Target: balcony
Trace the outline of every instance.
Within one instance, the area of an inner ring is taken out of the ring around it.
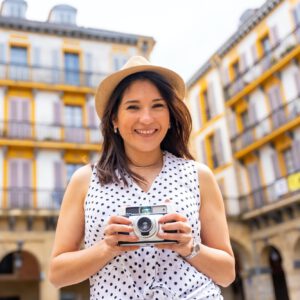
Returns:
[[[237,152],[253,144],[253,145],[257,144],[257,141],[262,142],[265,138],[265,142],[269,142],[265,137],[270,136],[271,133],[276,131],[280,128],[294,120],[300,116],[300,95],[298,97],[292,100],[288,101],[283,105],[274,110],[268,115],[264,118],[258,121],[247,128],[244,129],[243,132],[235,136],[231,140],[233,152]]]
[[[0,210],[4,211],[9,210],[59,210],[60,208],[64,193],[64,189],[51,189],[53,190],[46,189],[32,190],[34,189],[24,187],[22,188],[16,187],[0,191]]]
[[[81,144],[94,144],[99,145],[102,141],[102,136],[99,127],[71,127],[60,125],[42,124],[25,122],[11,121],[2,122],[0,124],[0,140],[4,139],[7,141],[12,140],[16,140],[46,142],[59,142]]]
[[[15,81],[28,82],[41,83],[49,85],[63,85],[81,87],[86,87],[95,88],[99,83],[107,74],[105,73],[84,72],[80,72],[77,70],[61,69],[53,68],[45,66],[35,66],[16,64],[6,63],[0,62],[0,80],[8,80]]]
[[[260,82],[260,78],[264,79],[262,75],[266,73],[269,69],[271,74],[275,72],[297,55],[300,51],[288,58],[288,54],[292,52],[299,44],[300,40],[300,26],[298,25],[296,29],[282,39],[267,53],[258,60],[251,66],[250,66],[243,72],[232,82],[225,86],[225,97],[227,102],[233,98],[240,98],[244,95],[236,95],[252,83],[256,87]]]
[[[269,185],[260,188],[253,191],[248,195],[240,197],[240,203],[241,213],[245,214],[251,212],[261,209],[267,211],[268,208],[274,208],[274,204],[278,206],[283,205],[288,203],[284,200],[291,199],[294,195],[299,203],[300,199],[300,170],[295,171],[295,172],[283,177],[277,179]]]

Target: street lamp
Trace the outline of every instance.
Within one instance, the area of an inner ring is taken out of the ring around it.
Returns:
[[[18,240],[17,243],[17,250],[14,254],[14,267],[15,271],[19,271],[21,268],[23,264],[23,259],[21,254],[24,242],[23,240]]]

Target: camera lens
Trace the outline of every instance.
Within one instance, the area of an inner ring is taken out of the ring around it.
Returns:
[[[137,225],[137,226],[141,233],[147,233],[151,230],[153,225],[151,219],[147,217],[142,217],[138,220]]]

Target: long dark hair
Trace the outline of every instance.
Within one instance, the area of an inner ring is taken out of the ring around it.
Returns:
[[[167,104],[169,110],[171,126],[166,135],[161,143],[161,149],[169,152],[178,157],[193,159],[188,148],[188,143],[192,127],[192,120],[188,110],[182,99],[179,99],[174,89],[164,77],[157,73],[148,71],[144,71],[130,75],[122,80],[117,86],[111,96],[104,110],[101,127],[103,137],[102,154],[96,166],[97,174],[99,180],[102,185],[122,181],[126,185],[128,184],[125,175],[126,171],[135,181],[145,181],[143,178],[129,169],[123,141],[122,137],[118,133],[114,133],[113,121],[117,114],[121,100],[125,90],[135,81],[140,80],[147,80],[154,84]]]

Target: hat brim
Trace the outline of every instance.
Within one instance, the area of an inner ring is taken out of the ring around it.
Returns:
[[[151,71],[159,74],[163,76],[176,91],[178,97],[183,100],[185,96],[185,84],[181,76],[180,76],[175,72],[169,69],[157,66],[151,65],[138,65],[140,66],[135,66],[118,71],[106,77],[99,85],[96,92],[95,99],[95,103],[96,111],[101,120],[106,106],[114,90],[121,81],[128,76],[135,73],[146,71]]]

